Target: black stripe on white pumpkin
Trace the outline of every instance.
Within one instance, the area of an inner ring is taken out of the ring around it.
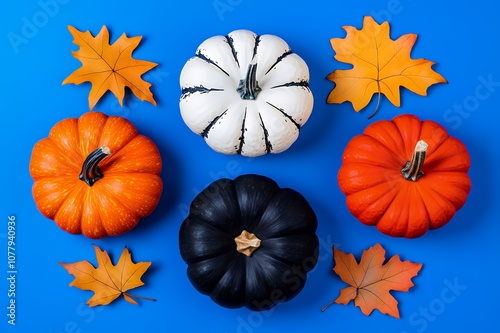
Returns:
[[[267,75],[272,69],[276,67],[276,65],[280,63],[283,59],[287,57],[289,55],[294,53],[290,50],[288,50],[278,57],[274,64],[266,71],[264,75]]]
[[[201,136],[205,138],[208,137],[208,134],[212,127],[216,124],[219,119],[227,113],[228,109],[227,108],[224,112],[217,116],[213,119],[211,121],[207,127],[200,133]]]
[[[244,116],[242,122],[241,132],[241,136],[237,139],[240,141],[239,146],[238,148],[237,146],[237,153],[240,154],[241,154],[243,147],[243,146],[245,143],[245,134],[246,130],[245,125],[247,114],[247,108],[245,108],[245,111]]]
[[[284,109],[278,107],[267,101],[265,102],[272,107],[280,112],[296,126],[299,131],[301,127],[302,126],[293,119],[293,117],[286,113]]]
[[[199,50],[197,54],[195,56],[218,68],[221,71],[228,76],[230,76],[229,73],[228,73],[214,61],[209,58],[200,51],[202,50]]]
[[[305,81],[294,82],[290,82],[274,86],[268,89],[272,89],[286,87],[294,87],[294,86],[298,87],[302,87],[307,88],[310,92],[309,83],[310,82],[303,80]]]
[[[231,50],[231,52],[235,61],[239,68],[240,66],[239,61],[237,56],[237,52],[234,47],[234,41],[232,37],[228,35],[229,36],[225,36],[226,39],[229,46]]]
[[[198,93],[202,94],[211,92],[212,91],[224,91],[224,89],[220,88],[208,88],[201,85],[200,86],[188,87],[182,88],[181,95],[181,99],[184,99],[188,97],[192,94],[194,93]]]
[[[267,130],[263,120],[260,112],[258,112],[261,124],[261,126],[263,130],[265,144],[266,152],[269,153],[273,150],[273,148],[271,143],[269,140],[269,135],[268,130]]]

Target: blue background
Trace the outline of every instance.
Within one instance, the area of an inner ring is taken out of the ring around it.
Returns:
[[[283,2],[256,0],[176,1],[128,1],[119,6],[96,0],[30,0],[5,3],[0,15],[2,71],[0,132],[2,189],[0,216],[0,332],[106,332],[111,324],[115,331],[178,332],[182,331],[231,332],[306,332],[458,332],[468,325],[489,332],[499,328],[494,300],[500,295],[497,282],[499,215],[495,205],[499,202],[498,179],[493,168],[500,163],[498,149],[500,86],[498,4],[490,0],[477,0],[469,4],[412,0]],[[107,94],[94,109],[127,118],[158,144],[163,160],[164,193],[157,209],[134,230],[122,236],[95,241],[66,233],[39,213],[32,198],[28,168],[32,145],[46,136],[53,125],[66,117],[78,117],[87,111],[90,84],[61,86],[62,80],[81,65],[70,53],[77,49],[66,26],[70,25],[97,34],[103,25],[109,26],[112,42],[124,31],[129,36],[143,35],[143,40],[133,56],[159,63],[157,68],[144,76],[152,85],[158,108],[129,94],[122,108],[112,94]],[[296,298],[267,312],[255,313],[245,309],[224,309],[199,293],[189,284],[178,248],[178,231],[192,198],[208,184],[221,177],[233,177],[248,173],[259,173],[275,179],[281,187],[290,187],[304,194],[318,215],[321,245],[318,265],[309,275],[305,288]],[[294,145],[284,153],[254,159],[217,154],[183,124],[178,105],[180,90],[178,80],[181,68],[204,39],[244,28],[260,34],[270,33],[280,36],[309,64],[315,107]],[[358,222],[348,211],[336,178],[345,144],[373,121],[392,118],[404,112],[439,122],[468,146],[472,162],[470,171],[473,187],[467,202],[448,225],[414,240],[391,238]],[[341,26],[350,25],[361,28],[364,15],[372,15],[379,23],[389,20],[393,40],[406,32],[419,34],[411,56],[436,61],[434,68],[450,82],[432,86],[426,98],[403,89],[401,108],[394,107],[384,96],[378,114],[371,120],[366,119],[375,106],[375,98],[363,112],[355,113],[349,103],[330,105],[324,102],[334,83],[324,79],[329,72],[349,66],[335,61],[329,38],[346,36]],[[368,318],[352,305],[332,305],[324,314],[319,309],[337,297],[344,284],[332,271],[332,244],[356,255],[378,242],[385,246],[388,256],[395,255],[425,265],[408,293],[393,292],[400,305],[401,320],[374,311]],[[93,243],[108,251],[116,261],[125,245],[131,249],[134,261],[153,261],[143,280],[147,283],[133,292],[158,299],[156,303],[142,300],[137,307],[121,299],[105,307],[88,308],[84,303],[93,293],[67,286],[73,279],[58,262],[73,262],[85,259],[95,263]],[[16,326],[7,325],[7,221],[15,214],[17,239]],[[11,42],[14,35],[24,38],[21,44]]]

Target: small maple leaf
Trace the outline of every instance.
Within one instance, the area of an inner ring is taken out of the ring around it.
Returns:
[[[122,107],[125,91],[125,87],[129,87],[134,94],[142,101],[146,100],[156,106],[156,103],[150,90],[151,84],[143,80],[141,77],[144,73],[158,65],[156,63],[147,61],[134,59],[132,53],[141,41],[142,37],[138,36],[129,38],[123,33],[111,46],[109,43],[109,33],[107,27],[103,26],[97,37],[93,37],[89,31],[82,32],[71,26],[67,26],[74,38],[73,43],[81,47],[78,51],[72,51],[72,55],[82,62],[82,66],[75,71],[64,80],[62,84],[72,83],[77,85],[84,82],[91,82],[92,86],[88,99],[89,101],[89,108],[92,110],[100,98],[109,90],[116,96]]]
[[[333,270],[345,282],[351,286],[341,290],[338,298],[321,310],[325,311],[328,306],[334,303],[347,305],[353,299],[355,306],[360,307],[362,313],[368,316],[374,309],[378,309],[382,313],[390,315],[399,319],[400,317],[396,299],[390,293],[391,290],[407,292],[413,285],[411,279],[417,275],[423,264],[418,264],[407,261],[401,261],[399,255],[392,256],[388,262],[384,264],[385,258],[385,251],[380,244],[377,244],[365,251],[364,250],[359,265],[352,254],[347,254],[333,247],[335,265]]]
[[[126,291],[144,285],[141,278],[151,264],[151,262],[145,262],[133,263],[131,259],[131,255],[127,248],[124,248],[117,265],[113,265],[107,252],[101,250],[98,246],[94,245],[98,266],[97,268],[87,261],[80,261],[72,264],[60,263],[69,273],[76,277],[69,285],[84,290],[92,290],[95,294],[85,303],[92,307],[98,305],[106,305],[117,299],[121,294],[129,302],[133,304],[138,304],[133,298],[140,298],[155,301],[154,299],[144,297],[131,294]]]
[[[378,95],[377,105],[370,118],[377,112],[380,102],[380,95],[384,94],[394,106],[400,107],[400,87],[402,86],[419,95],[426,96],[428,87],[437,83],[447,83],[446,79],[431,68],[434,62],[422,58],[418,59],[412,59],[410,54],[417,37],[417,34],[406,34],[395,40],[391,40],[389,23],[385,22],[380,25],[376,23],[371,16],[365,16],[362,29],[358,31],[355,27],[349,26],[343,27],[346,32],[346,38],[334,38],[330,40],[332,48],[336,53],[334,58],[341,62],[352,64],[354,68],[346,70],[336,70],[328,75],[327,79],[334,82],[335,86],[328,96],[327,103],[334,103],[339,104],[347,101],[351,102],[356,112],[364,108],[370,101],[374,94]]]

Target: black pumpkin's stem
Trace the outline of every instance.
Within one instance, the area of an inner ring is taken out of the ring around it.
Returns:
[[[422,169],[424,162],[428,145],[425,141],[421,140],[417,142],[411,161],[407,161],[401,172],[406,180],[416,181],[424,175]]]
[[[255,100],[258,94],[261,90],[256,79],[257,63],[253,62],[249,64],[245,79],[240,80],[238,87],[236,89],[242,99],[251,100]]]
[[[241,234],[234,239],[234,240],[236,244],[236,248],[237,252],[238,252],[245,255],[249,257],[252,256],[253,252],[257,250],[260,246],[261,245],[261,241],[256,235],[245,230],[243,230]]]
[[[110,149],[105,146],[98,148],[88,155],[83,164],[79,178],[80,180],[84,181],[87,185],[92,186],[95,182],[103,177],[103,174],[98,165],[103,159],[110,155]]]

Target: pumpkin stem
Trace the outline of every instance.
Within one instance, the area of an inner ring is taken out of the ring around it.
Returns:
[[[407,161],[401,172],[406,180],[416,181],[417,180],[424,175],[422,169],[424,162],[428,145],[425,141],[421,140],[417,142],[411,161]]]
[[[255,100],[257,96],[261,89],[258,85],[256,78],[257,63],[253,62],[249,64],[245,79],[240,80],[238,87],[236,89],[242,99]]]
[[[79,178],[81,180],[88,184],[86,185],[92,186],[95,182],[103,177],[103,174],[98,165],[103,159],[110,155],[110,150],[107,146],[103,146],[98,148],[88,155],[83,164]]]
[[[237,246],[237,251],[249,257],[253,254],[253,252],[259,248],[261,243],[261,241],[255,234],[247,232],[246,230],[243,230],[241,234],[234,239]]]

